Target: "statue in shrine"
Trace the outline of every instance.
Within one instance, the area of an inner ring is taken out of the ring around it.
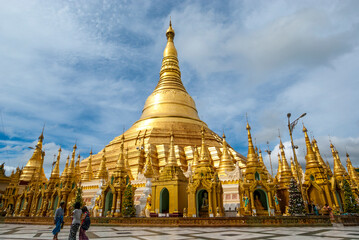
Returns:
[[[245,212],[249,212],[249,198],[245,195],[243,198]]]
[[[146,202],[145,211],[145,215],[148,219],[150,216],[151,206],[151,202],[152,198],[151,194],[149,194]]]
[[[257,194],[255,197],[254,204],[257,211],[262,210],[264,210],[264,208],[260,200],[259,201],[259,197]]]
[[[208,207],[208,193],[206,192],[205,191],[203,196],[201,208],[205,208]]]

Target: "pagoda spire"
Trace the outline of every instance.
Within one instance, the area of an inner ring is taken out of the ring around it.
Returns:
[[[58,179],[60,176],[59,164],[61,155],[61,150],[62,152],[61,146],[58,151],[57,161],[56,161],[54,169],[52,171],[51,176],[50,178],[54,179]]]
[[[346,172],[344,168],[344,167],[341,162],[337,151],[336,150],[333,144],[331,142],[330,147],[332,152],[334,164],[334,174],[335,178],[341,178],[348,174]]]
[[[76,163],[75,169],[75,173],[76,179],[77,182],[81,180],[81,174],[80,165],[80,161],[81,157],[79,152],[78,157]]]
[[[354,181],[355,185],[359,185],[359,175],[356,171],[351,162],[350,157],[348,153],[346,153],[347,158],[346,163],[347,161],[347,169],[350,177],[352,181],[352,184]]]
[[[193,152],[193,163],[192,167],[193,171],[198,167],[199,163],[199,155],[197,146],[195,146]]]
[[[313,150],[310,140],[308,136],[306,127],[305,127],[303,123],[303,133],[304,131],[306,145],[307,153],[305,157],[306,161],[306,170],[308,170],[310,168],[319,168],[320,166],[320,165],[316,157],[316,155]]]
[[[172,166],[177,166],[177,161],[175,153],[174,139],[174,136],[172,131],[171,130],[170,141],[170,146],[169,155],[167,163],[167,165]]]
[[[298,179],[298,175],[296,167],[296,165],[295,165],[292,157],[290,157],[291,167],[291,171],[294,178],[294,179]]]
[[[315,138],[313,137],[312,143],[314,152],[315,152],[318,162],[319,160],[320,165],[324,167],[325,169],[326,171],[327,169],[327,167],[322,157],[321,156],[318,145],[317,146],[317,142]]]
[[[174,45],[175,30],[172,27],[171,21],[166,32],[167,43],[163,53],[163,57],[159,81],[154,91],[147,99],[139,122],[149,119],[169,118],[178,117],[187,121],[194,121],[204,126],[207,126],[199,118],[197,108],[196,110],[195,102],[187,92],[181,80],[181,74],[177,55],[177,51]]]
[[[75,177],[75,160],[76,150],[77,148],[76,143],[73,148],[73,149],[70,165],[69,165],[67,173],[69,178]]]
[[[177,55],[177,51],[174,45],[175,32],[172,27],[171,20],[169,26],[166,32],[167,42],[165,49],[163,53],[163,58],[162,65],[160,73],[160,79],[156,88],[155,91],[157,90],[170,88],[171,89],[175,88],[182,91],[186,92],[186,90],[182,83],[181,78],[181,74],[180,69],[178,63]]]
[[[96,179],[101,179],[106,180],[108,177],[108,171],[106,167],[106,162],[105,151],[105,147],[103,150],[103,154],[100,165],[97,175],[96,174]]]
[[[281,175],[282,171],[282,163],[280,154],[278,151],[278,166],[277,175],[276,173],[277,180],[280,180]]]
[[[31,157],[28,161],[21,174],[20,178],[20,182],[29,182],[36,174],[41,173],[42,169],[42,160],[43,162],[42,155],[42,149],[44,136],[43,135],[44,131],[44,127],[38,139],[38,142]]]
[[[120,152],[119,157],[117,161],[116,168],[119,170],[124,170],[125,168],[124,150],[124,142],[125,140],[124,133],[121,138]]]
[[[65,179],[68,175],[68,169],[69,161],[70,157],[68,155],[64,170],[63,171],[61,175],[61,179],[62,181],[65,180]]]
[[[87,166],[82,178],[82,181],[91,181],[93,178],[92,161],[92,150],[91,148],[90,155],[88,161]]]
[[[230,172],[234,170],[235,168],[233,161],[228,151],[228,145],[227,147],[226,137],[224,133],[223,134],[223,150],[222,155],[219,166],[218,173],[220,175],[226,175],[226,172]]]
[[[200,159],[200,165],[210,165],[210,164],[207,148],[205,142],[205,131],[204,127],[201,128],[202,140],[201,150]]]
[[[287,161],[284,150],[284,146],[280,138],[280,144],[279,146],[281,154],[282,167],[281,172],[280,179],[278,179],[280,183],[285,183],[289,184],[291,179],[293,176],[290,168]]]
[[[253,166],[257,166],[259,162],[258,163],[257,155],[254,148],[252,140],[251,131],[250,133],[251,128],[247,120],[246,131],[247,129],[248,139],[248,146],[247,163],[247,167]]]

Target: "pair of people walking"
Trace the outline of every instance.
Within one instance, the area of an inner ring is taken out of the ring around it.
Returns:
[[[69,238],[67,239],[72,240],[76,240],[76,235],[79,228],[80,228],[79,236],[79,240],[88,240],[86,233],[90,226],[90,216],[87,207],[85,206],[81,209],[80,210],[81,204],[80,202],[76,202],[74,206],[75,209],[72,214],[72,222],[70,230]],[[55,227],[52,232],[53,232],[54,238],[52,239],[57,240],[58,238],[58,234],[62,228],[64,223],[63,219],[64,215],[64,210],[65,202],[61,202],[60,207],[56,210],[54,220]]]

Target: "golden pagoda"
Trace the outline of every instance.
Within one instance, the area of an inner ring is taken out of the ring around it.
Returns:
[[[290,182],[293,177],[293,175],[286,158],[284,150],[284,146],[280,138],[279,150],[280,148],[281,160],[281,166],[280,174],[277,185],[277,193],[280,200],[280,208],[282,213],[284,213],[286,208],[289,204],[289,188]]]
[[[80,165],[81,173],[85,173],[90,160],[93,172],[96,177],[92,180],[83,179],[81,183],[84,189],[85,200],[89,205],[91,201],[90,197],[102,186],[98,178],[98,174],[105,172],[102,166],[103,161],[102,157],[106,152],[106,164],[108,176],[112,176],[116,168],[116,163],[122,148],[121,145],[126,149],[125,165],[132,184],[136,188],[135,195],[136,200],[141,197],[145,188],[146,179],[143,174],[147,155],[151,160],[151,166],[154,173],[154,178],[158,178],[162,169],[166,166],[169,155],[175,156],[178,167],[184,172],[188,171],[188,166],[191,166],[193,172],[197,167],[199,159],[196,146],[201,146],[202,142],[202,136],[201,129],[204,128],[204,136],[209,159],[214,168],[218,169],[221,162],[223,143],[223,139],[215,133],[209,129],[207,125],[199,118],[195,103],[183,85],[177,55],[177,51],[174,45],[174,40],[175,34],[171,22],[166,32],[167,43],[163,53],[163,57],[159,80],[156,87],[152,93],[147,99],[142,112],[140,119],[133,124],[132,127],[119,136],[114,139],[101,151],[81,161]],[[246,160],[243,156],[235,151],[227,144],[228,155],[223,155],[232,161],[232,166],[238,164],[239,168],[244,168]],[[233,168],[227,163],[231,162],[226,160],[221,164],[225,163],[226,167],[220,167],[228,171]],[[173,147],[171,151],[171,144],[168,137],[170,132],[174,135],[173,142]],[[183,211],[181,203],[175,209],[180,213]],[[160,201],[154,196],[152,196],[152,202]],[[134,204],[139,204],[138,200]]]
[[[44,129],[43,129],[40,136],[39,136],[37,145],[36,146],[32,156],[27,163],[25,167],[24,167],[20,177],[20,183],[21,185],[25,185],[30,182],[34,175],[36,175],[40,170],[40,178],[45,181],[47,180],[42,166],[43,162],[42,161],[42,148],[44,136],[43,135]]]
[[[239,184],[240,202],[240,215],[274,215],[275,211],[275,208],[273,204],[276,191],[275,185],[268,176],[268,175],[261,165],[258,156],[255,151],[252,140],[249,123],[248,122],[246,127],[248,134],[248,147],[247,162],[245,170],[244,180],[241,180]]]
[[[182,169],[186,170],[189,163],[193,163],[194,147],[201,145],[201,128],[205,127],[205,136],[206,140],[214,166],[218,167],[220,163],[221,149],[223,144],[222,138],[208,128],[206,123],[200,120],[194,100],[187,92],[181,80],[181,72],[178,64],[177,51],[174,45],[174,41],[175,33],[170,22],[170,25],[166,32],[167,44],[163,53],[163,57],[159,80],[155,89],[147,99],[144,107],[140,119],[134,123],[132,127],[119,136],[114,139],[105,147],[108,170],[110,175],[114,171],[118,154],[119,156],[122,135],[126,136],[124,146],[128,151],[128,162],[132,177],[137,180],[138,174],[142,172],[145,161],[145,151],[154,151],[154,157],[152,163],[153,168],[158,169],[166,165],[167,154],[169,150],[168,139],[168,133],[172,131],[175,136],[174,143],[176,147],[176,154],[179,154],[178,164]],[[245,158],[240,154],[229,148],[235,161],[243,168],[245,164]],[[102,153],[92,155],[92,167],[95,171],[99,169],[101,161]],[[85,158],[80,164],[81,172],[85,172],[89,158]]]
[[[172,132],[170,138],[170,148],[167,163],[161,170],[158,177],[153,180],[152,187],[152,202],[151,211],[152,215],[163,214],[167,213],[171,216],[183,216],[183,209],[187,207],[187,193],[186,193],[188,181],[184,174],[182,170],[178,165],[177,160],[175,153],[174,136]]]
[[[187,189],[188,197],[188,216],[208,217],[214,217],[212,216],[220,217],[224,215],[223,206],[223,192],[222,185],[214,168],[210,161],[208,152],[205,141],[205,129],[206,128],[202,127],[202,137],[201,152],[199,164],[195,170],[193,177],[189,181]]]
[[[315,204],[322,208],[326,203],[330,206],[334,206],[334,208],[339,209],[339,204],[333,196],[331,189],[331,182],[329,181],[330,177],[326,173],[324,168],[319,162],[316,155],[313,150],[313,147],[308,137],[307,130],[303,123],[303,130],[305,138],[307,153],[305,157],[306,161],[306,167],[303,185],[304,199],[308,201],[308,203]]]

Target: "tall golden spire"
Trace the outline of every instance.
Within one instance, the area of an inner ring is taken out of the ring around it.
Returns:
[[[170,147],[168,159],[167,164],[169,166],[177,166],[177,161],[175,153],[174,139],[174,137],[173,132],[171,132],[170,139]]]
[[[91,181],[93,178],[92,161],[92,150],[91,148],[90,154],[87,165],[87,167],[82,177],[82,181]]]
[[[187,92],[181,80],[181,74],[177,57],[177,51],[174,45],[174,39],[175,33],[170,22],[169,28],[167,30],[166,34],[167,40],[167,44],[163,53],[162,67],[161,68],[159,81],[154,91],[147,99],[140,119],[138,122],[149,119],[168,118],[179,118],[199,122],[206,126],[199,118],[195,103],[191,97]]]
[[[124,142],[125,138],[123,133],[121,140],[120,151],[119,157],[117,161],[116,168],[118,168],[120,170],[124,170],[125,168],[124,150]]]
[[[50,178],[53,179],[58,179],[60,176],[59,164],[60,160],[61,152],[62,151],[61,148],[61,146],[58,151],[57,161],[56,161],[54,169],[52,171]]]
[[[278,166],[277,175],[276,173],[277,180],[280,180],[282,169],[282,163],[281,158],[279,152],[278,153]]]
[[[68,169],[69,161],[70,157],[68,155],[64,170],[63,171],[61,175],[61,179],[62,181],[65,180],[68,175]]]
[[[253,144],[250,129],[251,131],[251,128],[247,120],[246,130],[247,128],[248,140],[248,146],[247,163],[247,167],[256,166],[259,164],[257,157]]]
[[[287,161],[284,150],[284,146],[280,138],[280,144],[279,146],[281,154],[282,169],[281,170],[280,179],[278,179],[280,183],[285,183],[289,184],[291,179],[293,176],[290,168]]]
[[[307,129],[305,127],[303,123],[303,130],[305,137],[307,153],[305,157],[306,161],[306,170],[310,168],[319,168],[320,166],[319,162],[318,162],[315,154],[313,151],[313,149],[307,133]]]
[[[197,146],[195,146],[193,152],[193,163],[192,167],[193,171],[198,167],[199,163],[199,157],[198,150]]]
[[[350,178],[352,182],[353,183],[355,183],[352,185],[359,185],[359,173],[357,173],[352,164],[348,153],[346,153],[347,158],[346,163],[347,161],[347,168]]]
[[[210,165],[210,162],[207,149],[205,142],[205,130],[203,126],[201,130],[202,138],[201,152],[200,157],[200,165]]]
[[[235,168],[233,161],[228,151],[228,149],[225,134],[223,134],[223,150],[222,155],[219,166],[218,171],[218,175],[221,175],[226,176],[226,171],[229,172],[234,170]]]
[[[76,163],[75,170],[76,181],[79,182],[81,180],[81,176],[80,163],[80,159],[81,157],[79,153],[78,156]]]
[[[106,167],[106,162],[105,151],[105,147],[103,150],[103,154],[100,165],[97,175],[96,174],[96,179],[101,179],[106,180],[108,177],[108,171]]]
[[[322,157],[321,156],[318,145],[317,146],[317,142],[315,138],[313,138],[312,143],[314,152],[315,152],[318,162],[319,160],[320,165],[322,165],[325,169],[326,171],[327,169],[327,167]]]
[[[68,168],[68,169],[67,173],[68,177],[72,178],[75,177],[75,156],[77,147],[76,144],[75,144],[73,148],[72,156],[70,164]]]
[[[27,163],[22,172],[20,178],[20,182],[29,182],[33,177],[33,176],[42,171],[42,149],[44,136],[43,135],[44,129],[43,129],[38,139],[38,142],[35,148],[32,156]]]
[[[335,149],[333,144],[331,142],[330,147],[332,152],[334,163],[334,174],[335,178],[340,178],[346,176],[347,174],[340,160],[338,153]]]
[[[296,170],[296,165],[295,165],[292,157],[290,157],[291,165],[291,171],[294,178],[295,179],[299,178],[298,177],[297,168]]]

